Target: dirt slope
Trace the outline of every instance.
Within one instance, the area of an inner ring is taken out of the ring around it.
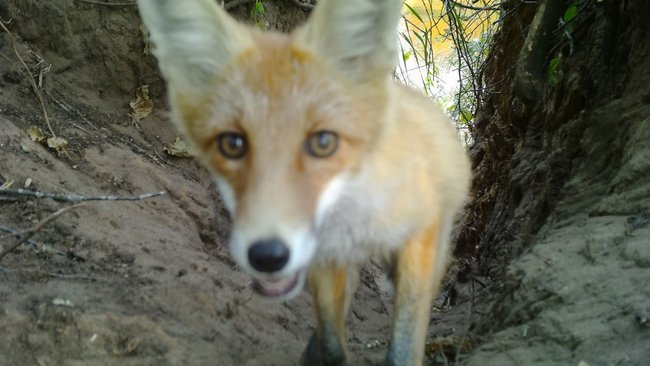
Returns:
[[[589,365],[646,365],[650,357],[650,286],[650,215],[650,180],[648,176],[650,169],[650,107],[638,98],[624,98],[605,105],[583,120],[585,128],[581,143],[586,152],[590,163],[579,164],[572,178],[565,186],[565,197],[558,205],[553,215],[533,240],[532,247],[510,265],[500,294],[489,312],[490,317],[478,321],[485,327],[497,330],[486,337],[487,341],[462,364],[473,365],[577,365],[582,361]],[[601,152],[615,145],[620,155],[616,157]]]
[[[532,74],[519,74],[511,65],[533,48],[525,45],[527,25],[531,24],[537,4],[520,5],[512,3],[514,15],[494,42],[493,59],[486,74],[486,85],[496,85],[486,98],[481,124],[477,126],[478,143],[471,149],[479,186],[464,222],[470,229],[462,234],[464,248],[475,245],[478,261],[476,273],[492,280],[490,287],[476,294],[474,319],[471,328],[483,344],[461,364],[477,365],[647,365],[650,359],[650,269],[650,49],[647,42],[649,3],[642,1],[586,2],[580,9],[570,38],[559,32],[550,40],[538,90],[520,87],[532,78]],[[562,57],[558,83],[553,86],[547,79],[546,66],[552,57]]]

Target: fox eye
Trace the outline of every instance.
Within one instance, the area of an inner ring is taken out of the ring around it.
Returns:
[[[329,131],[318,131],[309,135],[306,141],[306,150],[311,156],[319,158],[325,158],[330,156],[334,154],[338,147],[338,136],[335,132]]]
[[[217,147],[220,153],[225,157],[229,159],[237,159],[241,158],[246,154],[247,150],[247,142],[245,136],[242,134],[234,132],[226,132],[220,133],[217,137]]]

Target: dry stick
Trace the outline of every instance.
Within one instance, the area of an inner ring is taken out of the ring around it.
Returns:
[[[11,235],[6,235],[0,236],[0,241],[8,237],[19,235],[20,235],[19,231],[8,227],[2,226],[0,226],[0,232],[6,233]],[[39,245],[36,241],[30,240],[25,241],[34,247],[38,247]]]
[[[106,6],[132,6],[137,5],[136,2],[117,2],[115,3],[98,1],[88,0],[77,0],[77,1],[90,4]]]
[[[315,6],[315,1],[311,2],[309,2],[298,0],[293,0],[294,4],[299,7],[301,8],[310,10],[314,8]]]
[[[76,1],[95,5],[110,6],[134,6],[138,4],[135,2],[108,2],[89,0],[76,0]],[[257,0],[234,0],[224,4],[223,6],[227,11],[239,5],[254,2]]]
[[[135,196],[102,195],[94,196],[87,196],[76,194],[69,194],[53,193],[34,191],[23,189],[0,189],[0,197],[6,196],[7,197],[21,197],[44,198],[49,198],[55,201],[62,202],[72,202],[95,201],[137,201],[159,196],[166,195],[165,191],[147,193]]]
[[[479,11],[489,11],[498,10],[508,1],[504,1],[497,4],[497,5],[485,7],[479,7],[463,4],[457,1],[453,0],[449,0],[451,4],[452,4],[457,7],[470,10]]]
[[[88,118],[77,109],[70,105],[64,101],[57,99],[46,90],[45,89],[45,94],[57,105],[62,109],[68,113],[73,113],[78,117],[85,123],[97,131],[98,127],[93,124]],[[74,127],[79,129],[90,135],[89,131],[86,131],[75,124]]]
[[[40,103],[43,115],[48,128],[50,132],[53,137],[57,137],[51,125],[45,106],[44,100],[42,95],[39,90],[35,80],[31,74],[31,71],[20,55],[18,51],[16,41],[13,35],[4,24],[0,19],[0,27],[9,35],[15,55],[26,70],[25,74],[26,74],[37,97]]]
[[[240,5],[242,5],[248,3],[254,2],[257,0],[233,0],[224,4],[223,2],[221,3],[223,8],[226,10],[230,10]]]
[[[0,253],[0,260],[6,255],[18,247],[33,236],[39,231],[47,224],[52,221],[56,219],[65,213],[82,206],[86,205],[86,203],[78,203],[67,207],[62,208],[51,214],[31,228],[22,232],[16,234],[14,235],[20,238],[16,242]]]

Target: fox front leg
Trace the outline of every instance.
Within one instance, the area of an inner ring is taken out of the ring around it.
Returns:
[[[392,340],[386,358],[386,366],[421,366],[423,361],[425,339],[430,317],[431,305],[434,295],[437,291],[445,271],[446,241],[441,239],[439,223],[434,223],[421,233],[412,238],[396,255],[394,265],[395,297],[394,301],[393,328]]]
[[[347,268],[324,266],[317,266],[309,271],[309,287],[315,304],[317,319],[317,327],[310,339],[302,359],[302,366],[342,366],[348,364],[347,347],[345,333],[345,321],[351,300],[358,283],[358,271]]]

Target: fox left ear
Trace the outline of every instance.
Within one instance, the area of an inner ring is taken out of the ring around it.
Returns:
[[[294,38],[297,46],[310,51],[327,60],[336,68],[353,80],[363,82],[387,77],[396,65],[398,50],[396,30],[401,14],[401,0],[321,0],[315,8],[310,18],[304,26],[296,31]]]
[[[252,45],[251,37],[245,26],[239,24],[233,19],[213,0],[137,0],[141,16],[150,33],[155,46],[154,53],[158,59],[162,74],[172,86],[196,88],[205,84],[221,71],[225,65],[233,60],[236,55]]]

